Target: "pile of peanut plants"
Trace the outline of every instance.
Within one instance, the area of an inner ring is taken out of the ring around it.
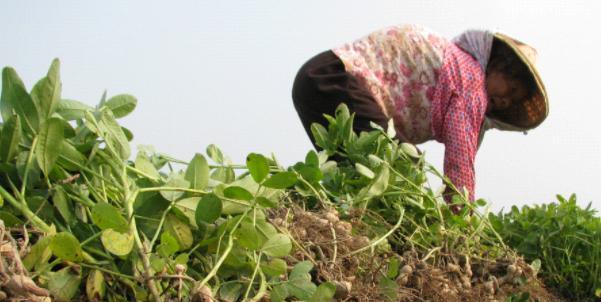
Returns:
[[[440,197],[445,188],[435,190],[428,184],[428,177],[442,177],[412,145],[396,142],[393,127],[356,134],[352,129],[353,117],[345,106],[339,106],[335,116],[327,116],[329,126],[313,125],[313,133],[322,152],[308,151],[306,158],[290,167],[282,167],[275,158],[251,152],[243,164],[234,164],[215,145],[208,145],[205,155],[197,153],[187,162],[142,146],[132,157],[130,143],[133,134],[117,121],[132,112],[138,103],[132,95],[103,96],[96,107],[62,97],[58,60],[54,60],[47,74],[28,91],[12,67],[2,69],[0,161],[0,299],[40,301],[88,300],[93,301],[270,301],[388,300],[392,301],[441,300],[491,301],[524,292],[523,284],[536,283],[536,271],[507,247],[489,220],[483,199],[471,204],[460,191],[452,200],[457,213]]]

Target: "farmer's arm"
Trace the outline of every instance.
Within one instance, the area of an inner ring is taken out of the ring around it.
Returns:
[[[475,171],[474,166],[478,140],[478,135],[483,114],[476,104],[459,96],[453,96],[450,106],[445,116],[443,132],[443,141],[445,145],[444,168],[444,172],[454,185],[461,192],[464,187],[469,191],[469,200],[473,202],[475,195]],[[447,189],[445,196],[445,201],[450,202],[453,194],[451,190]]]

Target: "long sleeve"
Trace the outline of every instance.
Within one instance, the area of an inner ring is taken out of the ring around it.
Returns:
[[[483,117],[483,110],[479,108],[478,102],[454,95],[451,100],[450,105],[445,115],[442,134],[442,140],[445,146],[444,165],[444,172],[459,191],[465,187],[469,192],[469,200],[473,202],[475,195],[475,158],[477,150],[478,136]]]

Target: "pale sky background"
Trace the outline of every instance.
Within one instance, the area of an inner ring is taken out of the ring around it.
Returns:
[[[137,110],[121,122],[135,134],[134,144],[151,144],[158,150],[186,160],[213,142],[236,162],[242,162],[248,152],[275,153],[282,163],[288,165],[302,159],[311,146],[292,105],[291,88],[296,71],[306,60],[319,52],[353,40],[381,27],[404,23],[418,23],[451,38],[467,28],[501,30],[537,48],[539,52],[539,67],[550,96],[550,115],[544,123],[526,136],[520,133],[492,131],[488,133],[477,157],[477,196],[489,199],[494,211],[511,206],[555,201],[555,194],[577,193],[581,206],[593,202],[593,208],[601,209],[601,96],[601,59],[601,1],[525,1],[521,0],[487,1],[325,1],[129,1],[0,1],[0,66],[14,66],[29,89],[45,74],[52,59],[59,56],[62,63],[63,97],[95,105],[106,88],[109,95],[128,93],[135,95],[139,100]],[[419,146],[426,151],[427,159],[442,170],[443,145],[433,142]]]

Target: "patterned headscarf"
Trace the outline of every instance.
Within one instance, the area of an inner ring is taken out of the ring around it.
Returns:
[[[483,30],[468,30],[453,39],[453,42],[463,50],[467,52],[473,56],[480,64],[484,72],[485,72],[490,57],[493,41],[494,36],[492,32]]]

